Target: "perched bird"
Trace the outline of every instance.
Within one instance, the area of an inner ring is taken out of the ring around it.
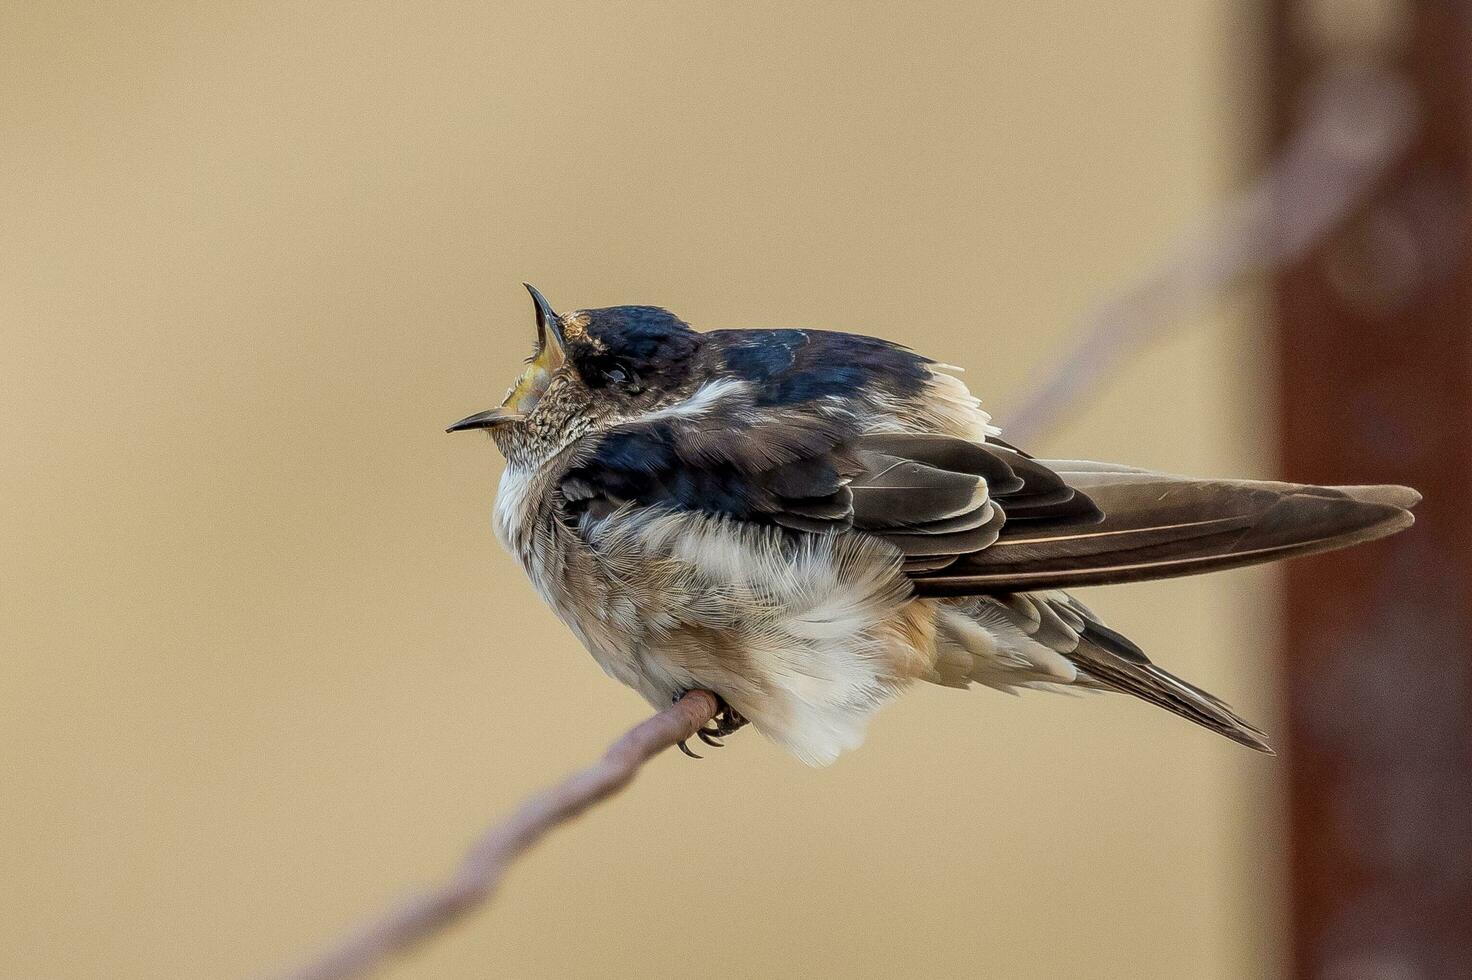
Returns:
[[[507,461],[494,511],[495,530],[543,597],[607,672],[661,708],[691,689],[708,689],[722,700],[722,711],[701,736],[710,742],[747,722],[809,764],[824,765],[861,742],[870,715],[909,684],[1117,691],[1150,702],[1254,749],[1270,751],[1264,735],[1222,701],[1158,666],[1063,589],[1200,573],[1327,550],[1383,537],[1412,525],[1417,492],[1398,486],[1324,487],[1244,480],[1195,479],[1094,461],[1037,459],[1008,444],[953,369],[886,340],[837,332],[791,329],[696,331],[664,308],[624,306],[557,314],[531,285],[538,345],[501,407],[457,421],[448,430],[487,429]]]

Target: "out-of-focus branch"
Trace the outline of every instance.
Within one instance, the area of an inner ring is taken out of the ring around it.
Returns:
[[[1275,270],[1303,256],[1353,213],[1407,145],[1416,128],[1414,101],[1404,82],[1391,73],[1365,64],[1342,67],[1318,80],[1300,126],[1269,170],[1218,210],[1204,225],[1181,241],[1147,274],[1092,309],[1082,320],[1071,347],[1046,368],[1026,402],[1002,418],[1008,440],[1025,444],[1053,425],[1068,407],[1079,402],[1115,367],[1192,311],[1250,273]]]
[[[706,691],[693,691],[671,706],[636,726],[614,742],[598,762],[526,801],[509,819],[488,829],[470,848],[456,872],[445,882],[406,901],[350,933],[316,959],[281,976],[283,980],[343,980],[364,975],[390,957],[440,933],[459,918],[491,900],[510,864],[542,837],[627,786],[651,757],[685,740],[712,719],[718,710],[716,698]]]

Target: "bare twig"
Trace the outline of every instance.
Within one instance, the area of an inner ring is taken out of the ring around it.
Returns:
[[[1004,417],[1007,439],[1025,444],[1058,421],[1063,412],[1093,390],[1112,368],[1161,335],[1173,323],[1251,272],[1274,270],[1303,256],[1361,205],[1376,182],[1402,153],[1416,127],[1414,103],[1403,81],[1388,72],[1363,64],[1342,67],[1319,80],[1302,122],[1280,156],[1266,173],[1220,208],[1201,228],[1181,241],[1148,273],[1093,308],[1082,320],[1068,350],[1044,369],[1025,402]]]
[[[614,742],[598,762],[526,801],[509,819],[489,829],[471,846],[456,872],[445,882],[406,901],[335,944],[315,960],[283,975],[281,980],[341,980],[362,976],[389,958],[438,933],[491,898],[510,864],[551,830],[567,822],[627,786],[651,757],[685,740],[713,718],[718,709],[716,698],[706,691],[693,691],[671,706],[636,726]]]

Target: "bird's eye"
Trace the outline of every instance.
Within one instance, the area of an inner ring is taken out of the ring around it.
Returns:
[[[600,366],[597,372],[602,385],[607,386],[612,385],[617,386],[629,394],[639,394],[643,390],[634,371],[625,363],[614,361]]]

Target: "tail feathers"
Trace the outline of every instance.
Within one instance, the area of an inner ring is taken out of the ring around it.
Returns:
[[[1078,647],[1067,656],[1080,670],[1079,685],[1128,694],[1160,707],[1252,749],[1273,755],[1266,733],[1243,718],[1222,700],[1155,665],[1130,640],[1095,622],[1089,622],[1081,635]]]
[[[1238,715],[1225,702],[1154,665],[1135,643],[1101,623],[1097,615],[1070,594],[1054,592],[948,598],[936,603],[936,657],[930,682],[963,688],[974,682],[1009,693],[1022,689],[1114,691],[1135,696],[1254,749],[1271,754],[1265,733]]]
[[[939,575],[916,582],[920,594],[937,596],[1049,589],[1145,580],[1207,572],[1335,549],[1383,537],[1412,525],[1410,509],[1421,499],[1414,489],[1395,486],[1321,487],[1261,481],[1199,480],[1089,462],[1039,461],[1094,501],[1103,512],[1103,521],[1082,526],[1035,527],[1021,521],[1004,526],[997,541],[983,550],[966,556]]]

